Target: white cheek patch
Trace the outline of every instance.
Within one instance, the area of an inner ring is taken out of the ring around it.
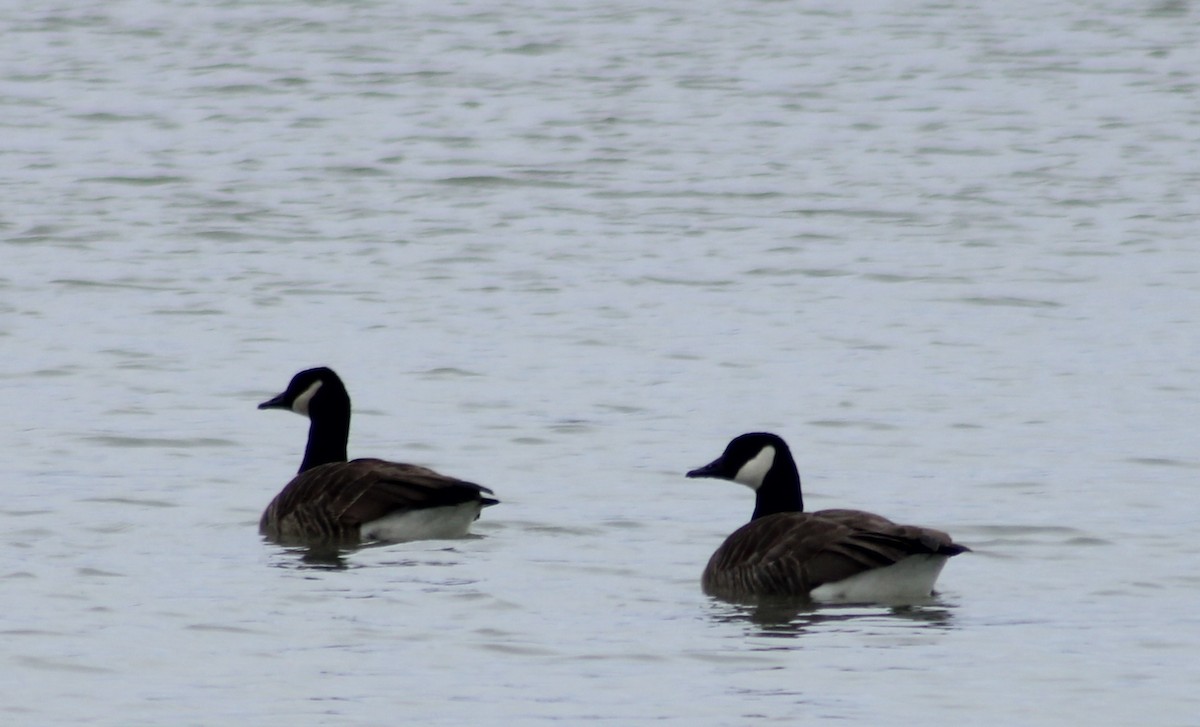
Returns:
[[[308,417],[309,409],[309,405],[313,397],[320,388],[323,382],[319,380],[312,384],[293,401],[292,407],[292,411]]]
[[[733,478],[734,481],[756,490],[760,487],[766,475],[772,467],[776,453],[774,446],[767,445],[757,455],[742,466]]]

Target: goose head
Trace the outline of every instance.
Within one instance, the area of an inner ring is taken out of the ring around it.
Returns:
[[[308,440],[300,469],[301,473],[325,463],[346,461],[351,414],[350,398],[341,380],[335,372],[325,366],[301,371],[294,376],[286,389],[278,395],[258,405],[258,409],[278,409],[289,410],[307,417],[310,422]]]
[[[319,419],[329,415],[339,415],[348,416],[350,405],[349,396],[340,378],[332,369],[325,367],[318,367],[305,370],[296,374],[282,393],[258,405],[258,409],[286,409],[312,419]]]
[[[753,519],[779,512],[801,512],[803,508],[799,474],[787,444],[778,435],[762,432],[753,432],[738,436],[730,441],[722,455],[708,464],[688,472],[686,477],[723,479],[743,484],[756,492],[756,506]]]

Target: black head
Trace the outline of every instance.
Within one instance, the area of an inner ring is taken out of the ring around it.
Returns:
[[[334,371],[326,367],[319,367],[301,371],[294,376],[284,392],[258,405],[258,409],[286,409],[311,418],[316,414],[334,411],[341,413],[344,409],[348,414],[349,406],[349,396],[341,380]]]
[[[730,441],[722,455],[712,462],[687,473],[687,477],[692,478],[704,477],[722,479],[738,482],[757,490],[777,462],[791,461],[791,456],[787,444],[779,436],[770,433],[756,432],[741,435]]]

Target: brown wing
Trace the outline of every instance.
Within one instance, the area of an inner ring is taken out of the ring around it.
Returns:
[[[857,530],[880,532],[908,540],[919,542],[926,550],[919,552],[927,552],[945,555],[954,555],[969,551],[967,547],[954,543],[949,534],[936,529],[919,526],[898,524],[884,517],[866,511],[843,509],[828,509],[811,513],[815,516],[838,521]]]
[[[314,541],[357,542],[361,525],[392,513],[478,501],[484,506],[496,503],[489,488],[440,474],[427,468],[375,459],[359,459],[346,462],[330,463],[313,468],[297,475],[268,506],[260,522],[260,532],[278,540],[310,542]]]
[[[857,511],[837,510],[812,513],[781,513],[754,520],[731,534],[710,559],[701,580],[706,594],[728,597],[785,595],[804,596],[821,585],[838,581],[868,570],[888,566],[912,554],[941,552],[929,530],[898,525],[880,516]]]

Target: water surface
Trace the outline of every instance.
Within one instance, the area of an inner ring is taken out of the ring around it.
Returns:
[[[5,485],[1,714],[25,724],[501,724],[576,723],[730,725],[827,721],[1059,725],[1194,725],[1197,700],[1196,443],[1200,258],[1196,246],[1198,24],[1189,3],[1082,2],[1033,6],[745,3],[454,3],[128,2],[1,10],[0,398]],[[948,564],[937,600],[918,608],[755,608],[706,599],[697,582],[708,555],[753,509],[744,487],[683,479],[738,432],[776,430],[796,451],[810,507],[858,507],[948,530],[976,551]],[[334,366],[355,398],[351,453],[414,461],[494,488],[504,504],[487,510],[470,539],[370,548],[332,558],[260,542],[257,516],[300,462],[304,420],[254,408],[302,367]]]

